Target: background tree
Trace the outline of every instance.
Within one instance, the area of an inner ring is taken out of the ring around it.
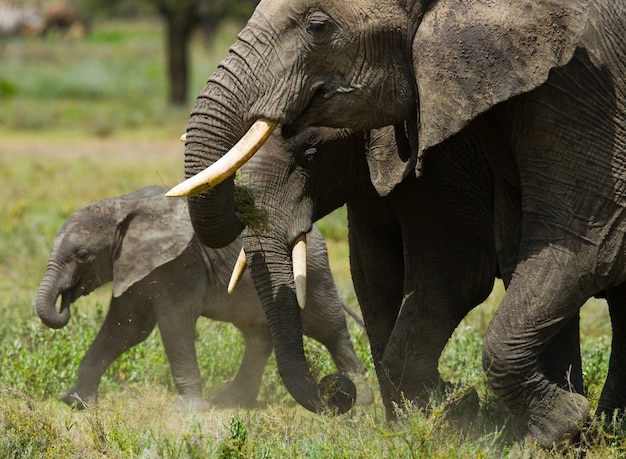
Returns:
[[[190,62],[189,55],[190,42],[194,32],[198,27],[202,27],[205,37],[210,39],[212,33],[222,20],[228,18],[235,18],[244,22],[249,17],[260,0],[150,0],[149,4],[155,9],[165,23],[166,37],[166,64],[169,86],[168,101],[174,105],[183,105],[187,103],[188,95]],[[93,0],[87,0],[86,3],[98,9],[125,11],[127,13],[131,11],[142,13],[148,3],[138,0],[119,0],[115,1]]]

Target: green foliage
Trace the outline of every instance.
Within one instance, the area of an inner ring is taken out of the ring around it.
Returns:
[[[228,438],[224,439],[220,445],[218,457],[221,459],[240,459],[247,457],[246,451],[247,449],[247,439],[248,439],[246,426],[244,420],[238,417],[231,417],[228,427],[229,434]]]

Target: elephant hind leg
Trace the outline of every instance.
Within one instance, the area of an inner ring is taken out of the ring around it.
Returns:
[[[597,408],[596,416],[605,416],[609,421],[616,415],[622,418],[626,413],[626,282],[616,287],[607,290],[607,299],[612,326],[612,340],[608,374]]]
[[[244,354],[241,365],[235,378],[227,387],[220,391],[212,398],[212,402],[219,406],[228,407],[239,407],[252,408],[255,404],[260,389],[263,373],[270,355],[273,349],[271,333],[267,326],[260,326],[258,327],[249,327],[241,330],[244,336]]]

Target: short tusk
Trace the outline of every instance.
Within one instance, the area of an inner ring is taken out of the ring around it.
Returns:
[[[197,195],[210,188],[214,187],[222,182],[232,175],[250,159],[263,144],[277,126],[276,122],[264,119],[258,119],[251,127],[248,131],[233,148],[217,161],[206,169],[172,188],[165,196],[170,197],[180,197]]]
[[[180,140],[180,141],[184,143],[185,142],[186,142],[187,133],[185,133],[181,135]]]
[[[227,290],[230,295],[241,280],[247,266],[247,261],[245,252],[243,247],[240,252],[232,273]]]
[[[294,279],[297,301],[301,309],[304,309],[306,302],[306,269],[307,265],[306,258],[306,234],[303,234],[297,238],[292,251],[292,258]]]

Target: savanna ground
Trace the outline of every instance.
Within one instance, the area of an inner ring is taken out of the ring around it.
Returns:
[[[50,330],[41,324],[32,306],[34,294],[44,272],[53,236],[70,213],[92,200],[123,194],[153,183],[175,184],[181,179],[183,146],[179,143],[191,106],[176,109],[167,106],[162,29],[158,21],[95,23],[93,34],[81,42],[58,37],[0,42],[0,341],[0,457],[147,457],[172,458],[195,457],[361,457],[578,457],[582,450],[574,447],[559,451],[540,451],[531,440],[514,441],[506,409],[487,389],[480,362],[482,334],[503,293],[498,282],[491,297],[462,322],[445,351],[440,366],[445,378],[461,383],[459,393],[436,396],[428,413],[409,408],[397,424],[387,424],[379,396],[373,406],[358,408],[338,418],[313,415],[296,405],[283,388],[272,359],[266,371],[257,409],[182,413],[171,408],[176,395],[157,330],[149,339],[120,358],[107,372],[100,387],[100,402],[85,411],[73,411],[59,401],[59,394],[72,385],[80,359],[93,339],[108,306],[110,289],[104,287],[73,305],[71,322],[62,330]],[[200,319],[196,340],[206,396],[234,376],[242,354],[242,339],[232,326]],[[604,302],[592,299],[583,309],[581,335],[583,345],[585,381],[592,404],[597,402],[606,371],[610,347],[610,324]],[[334,276],[350,306],[358,310],[349,275],[344,210],[338,210],[319,224],[327,238]],[[240,26],[232,24],[224,27],[212,43],[204,43],[199,35],[193,45],[192,94],[196,94],[225,53]],[[623,457],[626,451],[622,429],[596,426],[586,435],[586,457]],[[480,394],[481,408],[471,423],[460,426],[446,416],[449,401],[472,387]],[[306,340],[306,349],[315,372],[321,376],[335,371],[326,351],[315,341]],[[370,383],[377,388],[366,337],[355,322],[348,318],[356,350],[368,368]]]

